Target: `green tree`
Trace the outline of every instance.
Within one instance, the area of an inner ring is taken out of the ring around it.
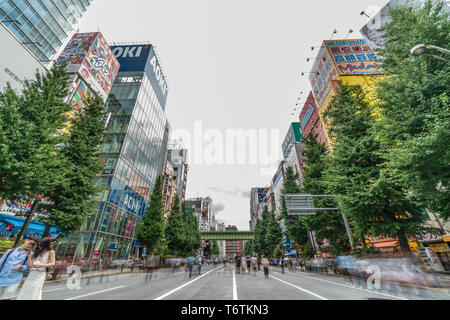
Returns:
[[[202,241],[200,237],[199,228],[197,220],[193,214],[189,211],[188,211],[187,207],[183,202],[182,206],[182,210],[184,221],[185,228],[185,232],[187,236],[186,241],[186,254],[193,254],[196,250],[200,249]],[[212,249],[212,247],[209,248]]]
[[[269,218],[269,212],[267,208],[268,207],[264,207],[261,219],[258,219],[256,223],[254,234],[254,241],[253,239],[254,247],[254,251],[259,255],[263,254],[266,252],[267,248],[266,237]]]
[[[427,1],[421,6],[416,7],[406,6],[398,6],[390,10],[392,21],[382,28],[386,44],[378,51],[383,58],[383,70],[386,77],[378,86],[376,94],[378,101],[376,105],[380,113],[380,120],[377,124],[377,134],[381,142],[384,155],[391,172],[414,194],[420,206],[439,214],[445,219],[450,218],[450,171],[448,167],[450,160],[450,99],[450,65],[448,61],[443,61],[427,55],[413,56],[410,53],[411,48],[420,43],[437,46],[448,49],[450,45],[450,22],[449,15],[444,8],[444,1]]]
[[[328,158],[330,163],[326,170],[326,182],[330,193],[335,195],[340,208],[349,216],[355,227],[359,238],[369,233],[384,234],[389,236],[398,237],[403,252],[410,252],[407,236],[424,234],[423,221],[419,210],[408,197],[407,193],[404,187],[389,171],[382,156],[380,145],[373,132],[374,113],[361,89],[356,87],[341,86],[333,100],[326,116],[331,118],[331,135],[335,138],[335,142],[332,156]]]
[[[167,245],[170,252],[177,255],[183,255],[186,251],[186,242],[185,226],[182,211],[181,213],[180,202],[178,195],[176,195],[171,209],[170,214],[168,221],[168,225],[165,231],[165,236],[167,240]]]
[[[160,244],[161,240],[164,236],[165,227],[165,223],[164,218],[162,213],[163,201],[162,190],[162,186],[161,175],[156,180],[155,185],[148,204],[146,209],[146,213],[143,218],[142,222],[138,223],[136,236],[138,241],[145,245],[149,251],[152,256],[157,248],[157,245]]]
[[[218,256],[220,253],[220,251],[217,240],[215,240],[213,241],[212,250],[212,254],[216,256]]]
[[[244,254],[248,256],[248,255],[252,255],[253,253],[253,242],[254,241],[250,240],[245,243],[244,252]]]
[[[56,146],[65,142],[64,137],[56,136],[57,130],[61,128],[66,121],[64,114],[70,110],[70,106],[65,102],[68,94],[68,76],[64,70],[59,70],[54,68],[44,75],[37,73],[34,81],[26,81],[20,95],[15,93],[9,86],[0,94],[0,133],[2,140],[0,144],[0,198],[14,200],[29,199],[33,200],[33,204],[24,224],[16,240],[15,247],[19,243],[35,213],[39,210],[41,200],[40,195],[50,195],[56,184],[65,179],[61,168],[66,160]]]
[[[282,242],[283,236],[282,230],[280,225],[278,221],[277,221],[273,212],[272,212],[268,215],[267,220],[267,231],[265,237],[265,247],[263,251],[265,252],[265,255],[269,256],[273,254],[275,247],[276,247]]]
[[[327,161],[328,156],[326,145],[319,142],[317,138],[317,134],[310,132],[305,139],[305,149],[303,150],[304,160],[304,174],[302,188],[302,192],[306,194],[320,195],[324,195],[328,193],[327,186],[324,179],[324,175],[329,163]],[[349,243],[344,223],[340,212],[328,211],[322,211],[313,216],[307,216],[301,217],[306,228],[310,230],[314,230],[317,238],[322,240],[329,239],[333,255],[337,255],[345,249]],[[313,198],[315,208],[326,208],[337,207],[336,199],[330,198]],[[309,240],[306,234],[305,234],[301,243],[303,245]]]
[[[49,214],[42,219],[47,226],[44,232],[43,237],[47,236],[49,229],[51,225],[55,226],[63,233],[70,233],[79,229],[86,221],[87,217],[95,213],[94,207],[95,199],[94,195],[100,191],[96,188],[94,178],[96,174],[102,170],[103,166],[99,160],[99,149],[105,135],[105,127],[103,119],[104,113],[104,105],[101,99],[97,97],[96,98],[87,100],[84,110],[74,119],[67,142],[60,150],[64,158],[63,166],[60,169],[64,175],[62,179],[58,181],[51,193],[50,198],[52,204],[48,209]]]

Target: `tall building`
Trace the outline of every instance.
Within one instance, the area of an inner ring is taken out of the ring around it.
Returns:
[[[266,202],[267,201],[266,196],[267,192],[269,191],[269,187],[254,187],[256,188],[251,188],[250,195],[250,219],[249,223],[250,231],[254,231],[254,230],[256,226],[256,221],[261,218],[262,213],[261,208]]]
[[[176,183],[177,189],[177,193],[179,197],[181,202],[184,202],[185,200],[187,181],[187,176],[189,168],[187,161],[187,149],[181,148],[181,146],[175,142],[171,146],[170,144],[168,152],[167,160],[172,166],[174,170],[174,176]]]
[[[211,228],[214,222],[213,219],[212,210],[213,200],[209,197],[199,197],[197,198],[186,199],[185,203],[189,211],[192,212],[197,219],[199,226],[200,231],[211,231]]]
[[[303,137],[307,137],[311,131],[317,135],[317,139],[319,142],[327,145],[327,140],[320,119],[318,108],[315,101],[312,91],[311,90],[299,116],[302,131]]]
[[[374,82],[382,76],[381,69],[381,65],[371,48],[364,39],[351,39],[349,40],[325,40],[321,46],[309,77],[310,82],[314,98],[317,105],[322,126],[330,148],[332,152],[333,142],[329,132],[330,120],[324,115],[329,108],[332,97],[336,95],[340,83],[356,86],[360,86],[364,92],[370,96],[374,87]]]
[[[304,139],[303,138],[301,127],[299,122],[292,122],[289,127],[289,128],[282,145],[282,151],[284,159],[288,156],[289,152],[296,142],[300,142]]]
[[[274,204],[273,210],[275,214],[275,216],[279,221],[281,218],[281,199],[284,180],[284,161],[281,161],[277,170],[272,180],[272,188],[271,188],[273,193],[271,198],[271,202],[272,200]]]
[[[73,31],[75,26],[92,2],[91,0],[0,0],[0,19],[17,38],[42,62],[46,64],[55,58]]]
[[[101,259],[105,261],[116,258],[121,259],[142,254],[143,246],[136,241],[136,225],[144,215],[149,197],[154,188],[156,179],[162,172],[167,146],[163,144],[166,139],[168,125],[164,110],[167,96],[167,86],[153,46],[149,43],[132,45],[118,45],[110,47],[121,66],[108,97],[105,108],[107,116],[107,134],[101,147],[100,160],[105,163],[104,170],[96,178],[96,185],[104,191],[97,197],[96,214],[88,219],[87,225],[80,233],[72,235],[68,242],[69,246],[78,242],[77,257],[87,257],[93,265]]]

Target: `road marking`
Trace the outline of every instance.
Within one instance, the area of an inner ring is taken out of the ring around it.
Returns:
[[[62,287],[60,288],[54,289],[42,291],[42,293],[50,292],[55,291],[66,289],[68,288],[66,287]]]
[[[360,290],[375,294],[382,295],[390,297],[401,300],[408,300],[408,299],[395,296],[389,294],[381,293],[373,291],[355,287],[350,286],[338,283],[335,282],[322,279],[319,279],[314,277],[310,277],[305,275],[299,274],[294,273],[294,275],[302,276],[308,278],[315,280],[321,281],[338,285],[349,288],[354,289]]]
[[[283,280],[280,279],[274,276],[271,276],[271,278],[273,278],[279,281],[289,285],[307,293],[316,297],[323,300],[328,300],[328,299],[314,293],[310,291],[300,287],[292,284]]]
[[[233,267],[233,300],[238,300],[237,290],[236,279],[235,273],[235,269]]]
[[[72,300],[80,298],[97,294],[101,293],[118,289],[125,287],[126,286],[118,286],[120,287],[116,287],[108,289],[95,292],[78,296],[66,299],[64,300]]]
[[[196,278],[172,290],[161,296],[154,299],[155,300],[160,300],[183,288],[188,285],[196,281],[210,273],[220,268],[221,268],[221,266],[207,272],[199,277]]]

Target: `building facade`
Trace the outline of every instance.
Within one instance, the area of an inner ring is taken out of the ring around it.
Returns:
[[[284,140],[282,144],[282,153],[285,160],[288,155],[290,150],[294,145],[296,142],[300,142],[304,139],[303,138],[301,127],[299,122],[294,122],[290,124],[290,125]]]
[[[266,195],[270,188],[266,187],[256,187],[251,189],[250,194],[250,212],[249,229],[250,231],[254,231],[256,226],[256,220],[261,219],[262,213],[261,209],[266,202],[267,200]]]
[[[309,78],[313,94],[319,113],[320,120],[331,152],[333,145],[333,140],[330,134],[330,119],[325,117],[325,113],[329,108],[332,97],[336,95],[340,83],[356,86],[360,86],[365,93],[369,96],[373,94],[374,82],[382,76],[381,69],[381,65],[377,57],[373,52],[365,39],[352,39],[348,40],[325,40],[321,46],[314,64],[311,71]]]
[[[212,208],[213,202],[210,197],[199,197],[197,198],[186,199],[185,203],[189,211],[193,213],[197,220],[199,224],[199,231],[210,231],[213,223],[213,219]]]
[[[0,19],[17,38],[42,62],[46,64],[55,58],[73,31],[75,26],[92,2],[94,0],[56,0],[48,1],[26,0],[2,0],[0,3]]]
[[[25,80],[33,80],[35,76],[36,71],[42,73],[46,72],[46,68],[22,42],[8,29],[4,23],[0,22],[0,42],[2,45],[2,49],[0,52],[0,89],[2,92],[8,82],[14,90],[20,91],[23,87]]]
[[[151,44],[141,44],[110,47],[121,66],[106,102],[106,112],[108,116],[107,133],[102,146],[100,158],[105,164],[103,172],[96,177],[96,185],[103,190],[97,198],[96,214],[89,218],[87,223],[81,232],[74,234],[59,247],[57,254],[89,259],[90,263],[95,265],[101,261],[107,262],[113,259],[124,259],[142,254],[143,246],[136,241],[136,225],[144,215],[149,197],[154,187],[156,179],[162,173],[167,146],[163,144],[167,137],[168,124],[164,110],[166,101],[167,89],[154,48]]]
[[[307,137],[310,132],[317,134],[317,140],[321,143],[327,145],[327,140],[320,120],[319,111],[314,98],[312,91],[311,90],[301,112],[299,118],[301,126],[303,137]]]
[[[167,160],[173,168],[174,172],[174,177],[176,184],[178,197],[182,203],[185,201],[187,181],[187,176],[189,168],[187,161],[187,150],[179,147],[177,149],[176,145],[170,145],[168,152]]]

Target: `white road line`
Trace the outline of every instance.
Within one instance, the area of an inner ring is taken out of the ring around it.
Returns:
[[[236,279],[235,273],[235,269],[233,267],[233,300],[238,300],[237,290]]]
[[[170,291],[165,294],[154,299],[155,300],[160,300],[179,290],[188,285],[196,281],[210,273],[222,267],[223,266],[221,266],[207,272],[199,277],[196,278]]]
[[[381,295],[390,297],[401,300],[408,300],[408,299],[395,296],[389,294],[381,293],[373,291],[355,287],[350,286],[338,283],[335,282],[322,279],[319,279],[314,277],[310,277],[305,275],[299,274],[294,273],[294,275],[302,276],[308,278],[315,280],[321,281],[338,285],[349,288],[354,289],[355,289],[371,293]]]
[[[120,287],[116,287],[104,290],[91,293],[78,296],[66,299],[64,300],[72,300],[80,298],[97,294],[101,293],[118,289],[125,287],[126,286],[118,286]]]
[[[271,276],[271,278],[273,278],[279,281],[289,285],[307,293],[316,297],[323,300],[328,300],[328,299],[314,293],[310,291],[300,287],[292,284],[283,280],[280,279],[274,276]]]

